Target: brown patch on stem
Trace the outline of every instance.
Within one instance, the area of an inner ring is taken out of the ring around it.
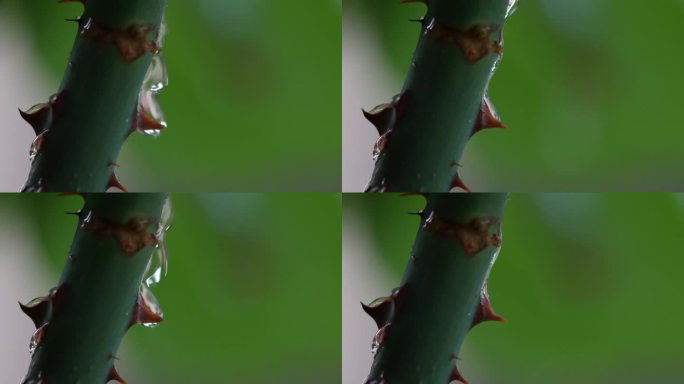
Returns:
[[[122,30],[109,28],[100,25],[90,17],[85,23],[80,33],[86,38],[103,43],[111,43],[115,44],[121,56],[125,62],[130,63],[134,61],[146,53],[156,54],[161,50],[155,42],[148,39],[149,34],[157,30],[155,25],[148,23],[134,24]]]
[[[472,64],[478,61],[490,53],[502,54],[503,50],[503,46],[498,42],[491,40],[490,35],[499,27],[492,25],[475,25],[464,31],[449,27],[432,18],[426,28],[424,34],[425,38],[444,44],[454,44],[458,45],[467,61]]]
[[[118,243],[124,253],[128,256],[132,256],[146,246],[153,246],[157,245],[158,241],[155,235],[147,232],[147,228],[153,221],[148,218],[135,217],[130,219],[127,223],[123,224],[96,217],[92,217],[85,219],[82,225],[83,230],[87,231],[100,236],[113,237]]]
[[[492,218],[473,218],[467,224],[463,224],[449,221],[439,217],[432,210],[423,225],[423,230],[442,236],[458,238],[466,254],[472,256],[478,253],[491,245],[497,247],[501,245],[501,240],[497,233],[489,234],[489,227],[497,221]]]

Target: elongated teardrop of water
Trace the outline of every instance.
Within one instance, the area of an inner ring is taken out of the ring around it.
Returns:
[[[170,198],[167,198],[163,207],[159,223],[158,223],[155,235],[157,239],[157,245],[148,264],[145,274],[145,284],[149,287],[160,282],[162,278],[166,276],[168,269],[168,255],[165,240],[166,233],[170,227],[173,214]]]
[[[507,18],[513,14],[517,8],[517,7],[519,0],[509,0],[505,17]]]
[[[152,312],[160,317],[163,317],[163,312],[159,303],[157,299],[149,288],[143,283],[140,288],[140,293],[145,305],[149,308]],[[153,322],[147,323],[143,322],[142,325],[148,328],[153,328],[157,327],[160,323]]]

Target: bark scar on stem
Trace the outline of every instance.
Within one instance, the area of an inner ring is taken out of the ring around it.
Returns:
[[[96,217],[91,217],[86,219],[82,225],[83,230],[102,236],[113,237],[118,243],[124,253],[128,256],[132,256],[146,246],[150,245],[154,246],[158,244],[158,240],[155,235],[147,232],[147,227],[155,221],[149,218],[134,217],[124,224],[119,223]]]
[[[499,42],[490,40],[490,35],[500,27],[492,24],[481,24],[475,25],[464,31],[452,28],[445,25],[432,18],[425,29],[424,35],[427,39],[446,44],[457,44],[460,48],[468,62],[472,64],[478,61],[488,54],[493,53],[501,54],[503,51],[503,46]]]
[[[501,245],[501,241],[500,237],[497,233],[489,234],[489,227],[498,221],[494,218],[473,218],[468,223],[464,224],[449,221],[439,217],[432,210],[424,223],[422,228],[426,231],[442,236],[449,237],[457,237],[461,243],[466,254],[472,256],[480,252],[490,245],[497,247]]]
[[[80,34],[87,38],[103,43],[114,43],[125,62],[130,63],[137,59],[147,52],[157,54],[160,50],[159,46],[155,42],[148,39],[149,34],[157,30],[157,28],[154,24],[148,23],[134,24],[122,30],[109,28],[99,25],[90,17],[86,22]]]

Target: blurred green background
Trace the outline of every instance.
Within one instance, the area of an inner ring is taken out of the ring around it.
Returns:
[[[645,190],[670,191],[683,189],[684,137],[681,121],[684,51],[679,49],[684,31],[684,1],[664,0],[648,3],[637,0],[521,0],[516,11],[505,24],[505,54],[489,87],[491,98],[508,129],[486,131],[474,136],[466,150],[461,175],[471,189],[485,191],[630,191]],[[343,184],[345,191],[362,190],[372,171],[371,152],[378,133],[362,118],[360,109],[388,102],[400,89],[419,35],[419,23],[406,22],[424,15],[424,4],[399,4],[398,0],[343,0],[344,82],[343,111],[344,115]],[[359,164],[357,157],[364,157],[365,163]]]
[[[170,80],[160,97],[169,128],[157,140],[137,134],[127,141],[119,160],[121,180],[131,191],[339,191],[341,162],[340,127],[341,3],[337,0],[197,0],[193,1],[169,1],[166,12],[167,32],[164,49]],[[2,166],[4,174],[11,174],[21,163],[23,179],[27,173],[29,147],[33,139],[31,130],[15,111],[44,101],[57,90],[76,32],[76,24],[63,21],[81,15],[82,7],[79,3],[58,4],[54,1],[0,0],[0,30],[5,36],[0,42],[0,77],[5,84],[16,84],[7,89],[3,107],[5,118],[4,138],[21,151]],[[9,191],[19,191],[22,181],[2,189]],[[36,82],[33,91],[17,90]],[[13,71],[8,63],[18,60]]]
[[[167,246],[170,258],[168,275],[152,289],[162,306],[166,321],[154,330],[136,326],[126,335],[117,366],[122,376],[131,383],[340,383],[341,349],[340,195],[331,193],[280,193],[276,194],[172,194],[174,218],[167,234]],[[83,204],[78,196],[0,194],[0,264],[1,312],[0,383],[17,383],[29,364],[28,344],[33,328],[30,320],[19,311],[16,300],[26,301],[43,294],[58,281],[78,219],[63,212],[78,210]]]
[[[684,194],[628,193],[586,194],[582,193],[514,194],[510,196],[503,218],[503,246],[490,278],[489,291],[494,307],[509,323],[486,323],[472,330],[466,339],[459,366],[464,377],[473,383],[680,383],[684,361],[684,336],[681,323],[684,313],[681,297],[684,287],[681,275],[684,265],[680,243],[684,229]],[[377,328],[357,303],[386,295],[399,283],[418,229],[419,218],[405,213],[418,211],[425,206],[423,197],[400,197],[395,194],[371,195],[344,195],[343,202],[343,300],[344,324],[343,361],[344,383],[359,383],[368,372],[372,358],[370,351],[371,340]],[[354,338],[360,338],[359,344],[351,349]]]

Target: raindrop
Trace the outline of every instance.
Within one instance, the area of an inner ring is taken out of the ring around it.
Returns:
[[[505,17],[507,18],[513,14],[516,11],[519,0],[509,0]]]
[[[391,131],[389,131],[379,137],[374,146],[372,157],[373,161],[377,161],[380,155],[387,145],[388,135]]]
[[[375,335],[372,342],[371,348],[371,352],[374,357],[379,348],[384,341],[386,337],[389,330],[391,324],[386,324],[386,325],[379,329]]]
[[[164,204],[159,222],[155,234],[157,240],[157,244],[147,267],[145,275],[145,285],[149,287],[160,282],[162,278],[166,276],[168,269],[168,255],[165,242],[165,237],[166,233],[170,227],[171,220],[173,215],[172,210],[171,199],[167,198]]]
[[[162,108],[158,99],[158,93],[168,85],[168,73],[163,54],[162,48],[166,30],[166,24],[164,18],[160,26],[156,41],[156,44],[160,51],[154,55],[148,68],[139,93],[137,112],[138,117],[135,122],[135,130],[139,131],[146,135],[158,137],[163,129],[167,127]]]
[[[35,353],[35,351],[42,341],[44,337],[48,324],[44,324],[44,325],[37,329],[33,334],[30,341],[29,348],[29,352],[31,356]]]
[[[159,317],[163,317],[163,312],[159,303],[157,299],[152,292],[145,284],[140,286],[140,294],[142,298],[144,305],[153,313]],[[141,322],[142,326],[149,328],[154,328],[160,324],[156,322]]]
[[[30,163],[34,161],[37,155],[42,148],[43,144],[44,144],[45,136],[48,131],[47,130],[36,136],[30,147],[29,153],[29,157]]]

